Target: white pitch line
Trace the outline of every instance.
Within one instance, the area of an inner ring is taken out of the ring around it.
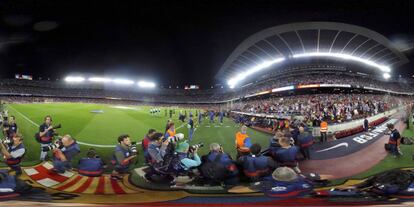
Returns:
[[[106,148],[113,148],[117,146],[115,145],[105,145],[91,144],[79,141],[76,142],[82,145],[97,147]],[[34,122],[28,118],[28,117],[21,113],[20,112],[9,105],[8,107],[11,108],[17,113],[21,116],[26,120],[32,124],[37,127],[39,127],[39,125]],[[140,142],[136,144],[138,145],[142,144],[140,143]]]

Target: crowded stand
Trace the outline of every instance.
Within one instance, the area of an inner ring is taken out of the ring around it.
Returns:
[[[301,95],[285,97],[277,97],[260,100],[251,100],[240,102],[236,102],[234,105],[233,110],[237,111],[260,114],[293,115],[303,116],[306,122],[314,123],[310,125],[314,125],[315,120],[327,119],[331,123],[338,123],[371,116],[394,108],[400,104],[400,100],[395,99],[390,96],[384,95],[352,94],[319,94],[315,95]]]
[[[413,84],[405,79],[398,79],[385,81],[369,76],[343,72],[319,72],[315,71],[313,72],[284,74],[259,81],[245,88],[242,87],[238,89],[220,88],[193,90],[158,88],[150,90],[144,90],[131,87],[114,86],[108,87],[91,84],[70,84],[57,81],[35,80],[31,81],[27,80],[22,80],[6,79],[0,80],[0,94],[9,95],[44,96],[59,97],[82,98],[103,98],[122,99],[136,101],[168,103],[224,103],[230,100],[237,100],[250,95],[260,92],[288,86],[311,84],[330,84],[334,85],[343,84],[350,85],[351,88],[362,88],[392,91],[396,93],[412,93]]]

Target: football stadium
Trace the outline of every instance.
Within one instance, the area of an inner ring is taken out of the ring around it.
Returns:
[[[0,46],[0,155],[0,205],[9,206],[318,206],[414,206],[414,86],[413,59],[414,34],[412,21],[413,2],[338,1],[336,6],[328,1],[314,2],[231,1],[215,2],[112,1],[104,2],[12,1],[2,3]]]

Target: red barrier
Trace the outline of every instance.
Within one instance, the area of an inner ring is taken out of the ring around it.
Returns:
[[[335,137],[338,139],[346,137],[351,136],[358,133],[363,132],[363,126],[359,126],[357,127],[340,131],[335,132]],[[382,117],[382,118],[375,120],[369,123],[369,127],[377,126],[378,125],[384,122],[389,118],[385,117]]]

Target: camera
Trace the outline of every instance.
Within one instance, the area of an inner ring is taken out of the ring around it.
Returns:
[[[11,143],[12,141],[12,140],[6,137],[2,139],[0,139],[0,141],[1,143],[7,145]]]
[[[137,155],[138,154],[137,143],[138,142],[131,142],[130,150],[132,154],[133,155]]]
[[[189,148],[189,151],[192,152],[198,149],[203,147],[204,145],[204,143],[200,142],[200,143],[193,145],[192,144]]]
[[[42,150],[43,152],[50,151],[51,151],[58,148],[62,147],[63,145],[61,138],[60,138],[53,143],[47,146],[43,147],[42,146]]]
[[[177,133],[176,135],[171,137],[166,138],[165,137],[163,141],[167,140],[168,139],[170,143],[175,143],[179,141],[184,139],[184,134],[182,133]]]
[[[61,124],[58,124],[52,127],[54,128],[51,129],[55,130],[53,129],[58,129],[62,127]]]

